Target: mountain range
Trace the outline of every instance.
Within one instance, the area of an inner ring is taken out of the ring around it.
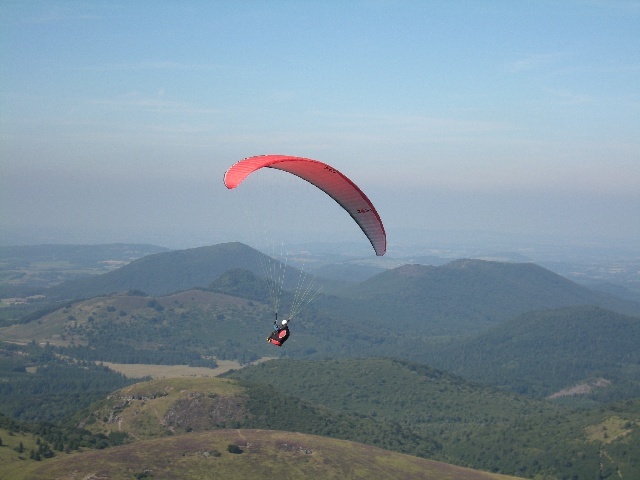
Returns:
[[[640,384],[636,344],[640,344],[636,303],[591,290],[533,264],[513,264],[475,260],[459,260],[437,267],[406,265],[383,272],[362,282],[346,284],[331,293],[321,294],[291,322],[292,336],[286,349],[275,351],[263,342],[273,321],[273,305],[269,299],[273,280],[264,276],[265,255],[238,242],[208,247],[150,255],[111,272],[60,284],[50,289],[65,298],[120,291],[124,293],[72,302],[23,317],[21,321],[0,330],[0,335],[9,340],[49,342],[87,360],[164,363],[181,362],[209,365],[209,357],[249,362],[268,355],[285,355],[295,358],[394,356],[430,365],[480,381],[540,397],[603,377],[609,386],[599,390],[600,400],[633,396]],[[300,271],[271,260],[289,286],[297,283]],[[284,289],[278,301],[284,314],[295,299],[295,293]],[[145,291],[176,292],[151,296]]]
[[[581,305],[594,305],[632,315],[640,315],[640,307],[638,303],[586,288],[532,263],[505,263],[490,261],[462,259],[450,262],[442,266],[406,265],[381,273],[367,280],[344,288],[339,295],[321,303],[327,311],[348,316],[353,319],[364,320],[376,327],[385,328],[395,325],[400,329],[410,329],[416,333],[435,336],[444,335],[462,335],[479,332],[486,328],[517,315],[531,311]]]
[[[228,479],[257,467],[283,475],[263,453],[280,458],[298,475],[355,476],[341,452],[357,451],[357,462],[377,462],[381,454],[375,447],[497,473],[544,478],[633,478],[639,474],[640,442],[640,356],[640,309],[637,303],[585,288],[534,264],[461,259],[438,266],[410,264],[339,283],[317,278],[326,288],[291,322],[292,336],[281,350],[264,342],[273,321],[273,286],[282,286],[279,301],[284,313],[296,301],[302,272],[237,242],[209,247],[152,254],[105,273],[68,281],[43,290],[47,300],[65,300],[38,312],[6,320],[0,332],[0,351],[0,405],[11,405],[11,414],[68,422],[91,433],[81,434],[106,451],[48,459],[41,467],[25,469],[24,478],[45,478],[71,471],[142,478],[174,474],[182,466],[196,477],[207,468],[217,468]],[[100,363],[211,366],[224,359],[253,364],[227,374],[225,379],[204,378],[160,379],[129,385],[105,396],[106,388],[128,382]],[[396,473],[411,478],[416,467],[428,472],[431,466],[394,457]],[[17,428],[0,431],[15,452]],[[463,479],[461,472],[442,470],[441,474]],[[292,454],[282,444],[304,446]],[[489,474],[470,472],[480,478],[493,478]],[[0,460],[10,450],[0,447]],[[33,436],[19,436],[31,445]],[[92,392],[83,399],[82,387]],[[99,384],[86,381],[100,376]],[[89,406],[101,394],[103,399]]]
[[[318,298],[317,305],[338,318],[348,317],[380,328],[394,324],[431,335],[454,335],[474,333],[516,315],[534,310],[589,304],[631,315],[640,315],[640,304],[586,288],[532,263],[506,263],[477,260],[457,260],[441,266],[406,265],[380,273],[361,282],[341,285],[337,288],[335,282],[320,278],[317,283],[324,286],[325,295]],[[275,282],[277,272],[284,289],[295,289],[301,275],[300,271],[240,243],[228,243],[213,246],[159,253],[136,260],[118,269],[101,275],[64,282],[43,292],[49,299],[66,300],[137,290],[153,295],[164,295],[178,291],[206,287],[230,269],[243,269]]]

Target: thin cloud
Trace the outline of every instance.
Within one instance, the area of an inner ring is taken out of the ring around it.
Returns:
[[[450,132],[478,133],[511,130],[510,126],[504,123],[486,120],[474,120],[426,116],[420,115],[395,115],[373,114],[340,114],[320,111],[316,111],[312,114],[320,116],[333,117],[344,126],[373,128],[377,129],[382,128],[401,129],[412,132],[431,132],[435,133]]]
[[[97,99],[89,100],[87,104],[112,110],[130,111],[153,112],[161,111],[167,113],[190,114],[216,114],[222,111],[217,109],[195,106],[186,102],[166,100],[160,97],[142,97],[134,93],[113,98],[107,99]]]
[[[136,63],[117,63],[97,65],[81,67],[81,70],[88,71],[104,72],[125,71],[159,70],[170,71],[213,71],[225,69],[229,69],[231,67],[220,64],[191,64],[172,61],[143,61]]]
[[[547,54],[532,54],[518,60],[514,61],[507,66],[508,71],[515,73],[530,72],[535,71],[555,65],[566,55],[558,53],[549,53]]]
[[[559,99],[563,104],[574,105],[583,105],[587,104],[594,103],[595,100],[593,96],[581,93],[571,92],[573,91],[555,89],[549,88],[544,89],[552,95]]]
[[[72,6],[68,6],[56,4],[51,4],[43,3],[42,6],[44,7],[42,11],[25,17],[22,21],[28,24],[40,24],[71,23],[101,20],[105,16],[95,13],[96,5],[84,5],[80,4]]]

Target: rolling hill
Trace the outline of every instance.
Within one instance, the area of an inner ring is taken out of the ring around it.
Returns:
[[[187,435],[221,429],[245,429],[278,430],[316,435],[357,442],[394,451],[482,470],[523,476],[544,475],[559,478],[571,471],[582,479],[598,472],[603,442],[591,442],[584,431],[611,419],[611,412],[579,413],[547,402],[531,400],[466,382],[460,378],[423,366],[390,359],[364,359],[320,362],[279,360],[242,369],[229,376],[243,379],[239,382],[229,378],[181,378],[152,380],[122,388],[75,417],[75,423],[98,436],[126,435],[125,440],[134,443],[149,439],[168,437],[174,439]],[[638,412],[638,405],[616,411],[615,416],[626,425],[626,435],[639,436],[640,428],[633,419]],[[635,472],[625,457],[619,457],[613,448],[607,452],[622,473]]]
[[[604,378],[607,388],[601,388],[590,396],[606,401],[622,397],[640,397],[640,318],[628,316],[593,306],[583,306],[530,312],[509,320],[473,338],[452,344],[433,352],[432,361],[440,367],[468,378],[503,387],[522,393],[543,397],[581,382]]]
[[[447,478],[462,480],[507,480],[513,477],[478,471],[392,452],[357,443],[305,434],[278,431],[237,429],[209,431],[141,441],[128,445],[50,459],[12,479],[39,480],[70,478],[101,478],[198,479],[215,478],[251,480],[260,480],[265,478],[334,480],[365,478],[384,480],[410,479],[415,480],[441,480]]]
[[[70,303],[27,321],[0,329],[0,338],[7,341],[49,343],[59,348],[58,353],[82,360],[105,361],[119,363],[184,364],[195,366],[214,366],[214,358],[248,363],[265,356],[287,356],[291,358],[307,358],[392,356],[431,365],[483,382],[540,397],[574,386],[578,382],[604,378],[612,384],[591,400],[607,401],[638,396],[640,377],[636,344],[640,343],[637,319],[597,307],[586,306],[528,312],[515,320],[509,319],[480,333],[478,337],[462,336],[438,339],[418,327],[402,328],[407,319],[376,328],[375,319],[328,313],[327,296],[306,309],[292,324],[292,335],[285,348],[277,350],[264,342],[273,321],[272,307],[259,298],[266,295],[265,281],[246,270],[231,270],[224,273],[205,290],[190,290],[160,297],[150,297],[132,294],[101,297]],[[283,306],[290,302],[292,295],[285,292],[282,298]],[[469,333],[453,321],[461,333]]]
[[[197,287],[206,287],[226,271],[234,269],[242,269],[250,271],[257,275],[264,276],[266,270],[274,269],[284,272],[283,284],[290,288],[295,286],[300,274],[298,270],[282,265],[277,261],[243,244],[235,242],[205,247],[159,253],[141,258],[116,270],[94,277],[68,281],[47,290],[45,294],[53,300],[63,300],[93,297],[118,292],[126,292],[132,290],[138,290],[151,295],[164,295]]]
[[[406,265],[384,272],[356,285],[345,287],[339,296],[323,299],[318,302],[325,310],[334,314],[367,321],[372,327],[391,329],[410,329],[417,335],[466,335],[479,332],[488,327],[528,311],[579,305],[596,305],[626,314],[640,314],[640,305],[635,302],[618,298],[612,295],[591,290],[534,264],[519,264],[477,260],[457,260],[442,266]]]
[[[320,361],[276,360],[245,368],[224,375],[241,381],[267,383],[279,391],[331,409],[397,422],[423,436],[437,441],[442,447],[440,455],[449,462],[489,471],[496,471],[532,478],[603,478],[616,471],[624,478],[634,478],[640,475],[640,465],[633,459],[640,457],[640,400],[631,400],[595,410],[574,410],[541,400],[534,400],[467,382],[458,377],[425,366],[392,359],[343,359]]]
[[[244,364],[269,355],[290,357],[247,367],[220,379],[161,379],[125,387],[77,416],[77,422],[104,440],[125,438],[132,443],[109,450],[49,458],[30,478],[41,478],[46,465],[72,465],[84,473],[84,458],[101,468],[86,474],[170,477],[180,465],[197,477],[204,467],[250,458],[254,469],[262,461],[269,472],[284,473],[250,447],[259,443],[268,454],[284,459],[274,445],[293,442],[296,434],[312,434],[420,456],[484,470],[518,475],[555,478],[640,477],[640,439],[639,366],[640,318],[619,312],[637,313],[637,304],[587,289],[535,265],[463,260],[440,266],[407,265],[381,273],[319,299],[292,323],[292,339],[280,350],[263,341],[274,318],[266,299],[268,284],[261,276],[263,254],[237,243],[152,255],[100,276],[58,285],[60,299],[95,291],[122,291],[126,294],[96,296],[42,312],[0,330],[0,340],[27,342],[34,351],[47,342],[48,368],[59,367],[53,358],[75,364],[76,370],[105,369],[96,362],[215,365],[216,359],[235,359]],[[461,376],[541,397],[581,384],[598,385],[588,399],[600,408],[578,410],[554,402],[536,400],[464,380]],[[291,467],[298,475],[310,475],[305,466],[336,477],[354,472],[337,466],[325,471],[302,448]],[[14,378],[28,379],[35,372],[26,360],[0,380],[10,396]],[[230,437],[235,432],[256,432],[257,436],[241,444]],[[144,446],[166,456],[170,462],[158,463],[156,456],[145,453]],[[276,431],[291,441],[258,436],[267,431]],[[295,286],[299,273],[288,270],[286,284]],[[231,442],[244,451],[242,455],[225,450]],[[60,406],[69,398],[59,392],[56,399]],[[141,291],[172,292],[149,297]],[[203,282],[199,290],[180,287]],[[104,382],[121,381],[104,373]],[[622,398],[623,402],[608,406],[604,402]],[[293,294],[285,292],[283,300],[291,303]],[[200,450],[207,440],[214,448]],[[437,366],[439,370],[409,360]],[[223,476],[236,474],[222,469]]]
[[[591,478],[608,471],[618,471],[625,478],[635,478],[640,472],[633,459],[640,458],[640,403],[636,400],[590,410],[575,410],[545,401],[529,399],[472,383],[429,367],[392,359],[345,359],[320,361],[277,360],[245,368],[229,374],[229,378],[161,378],[124,387],[76,414],[72,422],[65,422],[67,433],[80,426],[87,432],[82,438],[97,442],[94,448],[129,442],[133,445],[151,439],[166,439],[177,444],[186,436],[226,429],[282,430],[347,440],[482,470],[529,477],[560,478],[575,475],[579,478]],[[68,448],[66,437],[53,436],[50,446],[58,452]],[[39,428],[49,438],[52,427],[44,425]],[[163,452],[162,442],[148,446]]]
[[[241,298],[205,290],[191,290],[162,297],[150,297],[132,294],[92,298],[71,303],[30,321],[0,328],[0,339],[23,344],[34,340],[38,343],[46,343],[65,349],[59,352],[81,360],[109,361],[123,363],[187,364],[195,366],[208,366],[216,364],[209,357],[252,361],[270,352],[264,339],[271,329],[272,312],[266,305]]]
[[[314,305],[329,317],[367,326],[370,331],[388,332],[397,329],[411,329],[414,335],[440,336],[473,334],[517,315],[535,310],[580,305],[594,305],[631,315],[640,315],[640,307],[638,303],[586,288],[534,264],[518,264],[476,260],[457,260],[442,266],[406,265],[383,272],[357,284],[342,284],[339,289],[325,288],[330,294],[319,296]],[[284,265],[243,244],[229,243],[212,246],[149,255],[116,270],[94,277],[65,282],[50,289],[47,294],[52,299],[88,298],[99,295],[135,290],[154,295],[163,295],[196,287],[203,288],[219,280],[222,275],[231,270],[245,270],[261,277],[265,277],[265,263],[283,271],[282,282],[285,289],[294,290],[300,279],[300,271]],[[249,291],[252,285],[241,286],[233,294],[256,300],[256,294]]]
[[[438,455],[439,446],[432,440],[418,435],[410,429],[383,419],[378,420],[345,412],[331,410],[280,392],[265,384],[248,384],[240,385],[234,380],[214,378],[173,378],[153,380],[136,384],[113,393],[106,399],[93,405],[88,411],[77,416],[79,425],[94,433],[111,435],[111,432],[126,432],[130,439],[145,439],[222,428],[254,428],[291,431],[321,435],[364,443],[390,450],[431,458]]]

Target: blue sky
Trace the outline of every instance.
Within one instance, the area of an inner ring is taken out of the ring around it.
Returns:
[[[245,221],[239,221],[236,197],[221,184],[225,169],[241,158],[267,152],[311,157],[333,165],[358,183],[374,202],[386,226],[390,249],[419,240],[428,244],[430,235],[476,238],[476,232],[490,232],[518,243],[535,238],[566,244],[593,242],[634,245],[640,235],[640,3],[633,1],[256,1],[106,2],[108,1],[0,1],[0,221],[3,243],[141,241],[175,247],[197,246],[241,239]],[[352,227],[323,218],[328,236]],[[356,228],[354,240],[364,238]]]

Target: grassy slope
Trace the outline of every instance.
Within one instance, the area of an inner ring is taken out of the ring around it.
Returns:
[[[188,321],[203,311],[214,328],[216,325],[214,315],[218,310],[235,316],[239,319],[246,315],[254,315],[260,308],[249,308],[247,300],[216,293],[194,290],[158,298],[138,296],[118,295],[107,297],[96,297],[74,303],[70,306],[58,309],[36,321],[13,325],[0,330],[3,339],[16,342],[27,342],[33,339],[54,344],[86,344],[86,335],[91,333],[90,316],[96,321],[95,325],[109,323],[118,328],[124,328],[146,319],[158,318],[163,315],[176,324],[194,326]],[[215,328],[211,329],[210,335],[215,334]],[[196,336],[201,332],[190,332]],[[163,314],[160,308],[168,310]],[[153,329],[148,336],[153,337]]]
[[[133,385],[115,392],[92,408],[90,414],[81,421],[81,426],[95,433],[103,433],[107,434],[111,431],[125,431],[134,439],[144,439],[209,428],[239,420],[245,412],[243,395],[244,389],[237,386],[235,382],[208,378],[173,378],[171,379],[158,379]]]
[[[391,452],[352,442],[296,433],[259,430],[218,430],[143,441],[110,449],[58,457],[36,466],[24,479],[133,478],[134,475],[147,473],[151,479],[191,478],[195,479],[216,478],[252,480],[268,478],[291,479],[340,479],[373,478],[380,480],[412,479],[437,480],[447,479],[470,480],[514,478],[471,470]],[[231,454],[226,450],[229,444],[239,445],[242,454]]]
[[[8,430],[0,427],[0,437],[2,440],[2,446],[0,446],[0,480],[12,480],[21,478],[24,473],[34,466],[35,461],[29,459],[31,450],[37,450],[36,438],[31,434],[27,433],[17,432],[10,434]],[[21,454],[16,450],[19,446],[21,442],[25,450]]]
[[[131,353],[135,350],[179,349],[217,358],[244,361],[254,361],[261,357],[285,354],[295,356],[322,355],[339,355],[351,345],[352,335],[365,330],[349,324],[338,324],[344,333],[342,342],[335,346],[331,341],[336,323],[319,316],[313,306],[304,311],[292,326],[292,336],[285,349],[276,349],[265,342],[266,336],[272,331],[273,311],[268,305],[256,301],[204,290],[190,290],[162,297],[150,297],[119,295],[99,297],[73,303],[33,321],[0,328],[0,340],[25,343],[35,339],[39,344],[48,342],[54,345],[86,345],[91,338],[92,347],[102,347],[114,353],[113,345],[132,345]],[[371,349],[368,336],[360,341],[360,355]],[[103,357],[96,360],[124,363],[123,359]]]

